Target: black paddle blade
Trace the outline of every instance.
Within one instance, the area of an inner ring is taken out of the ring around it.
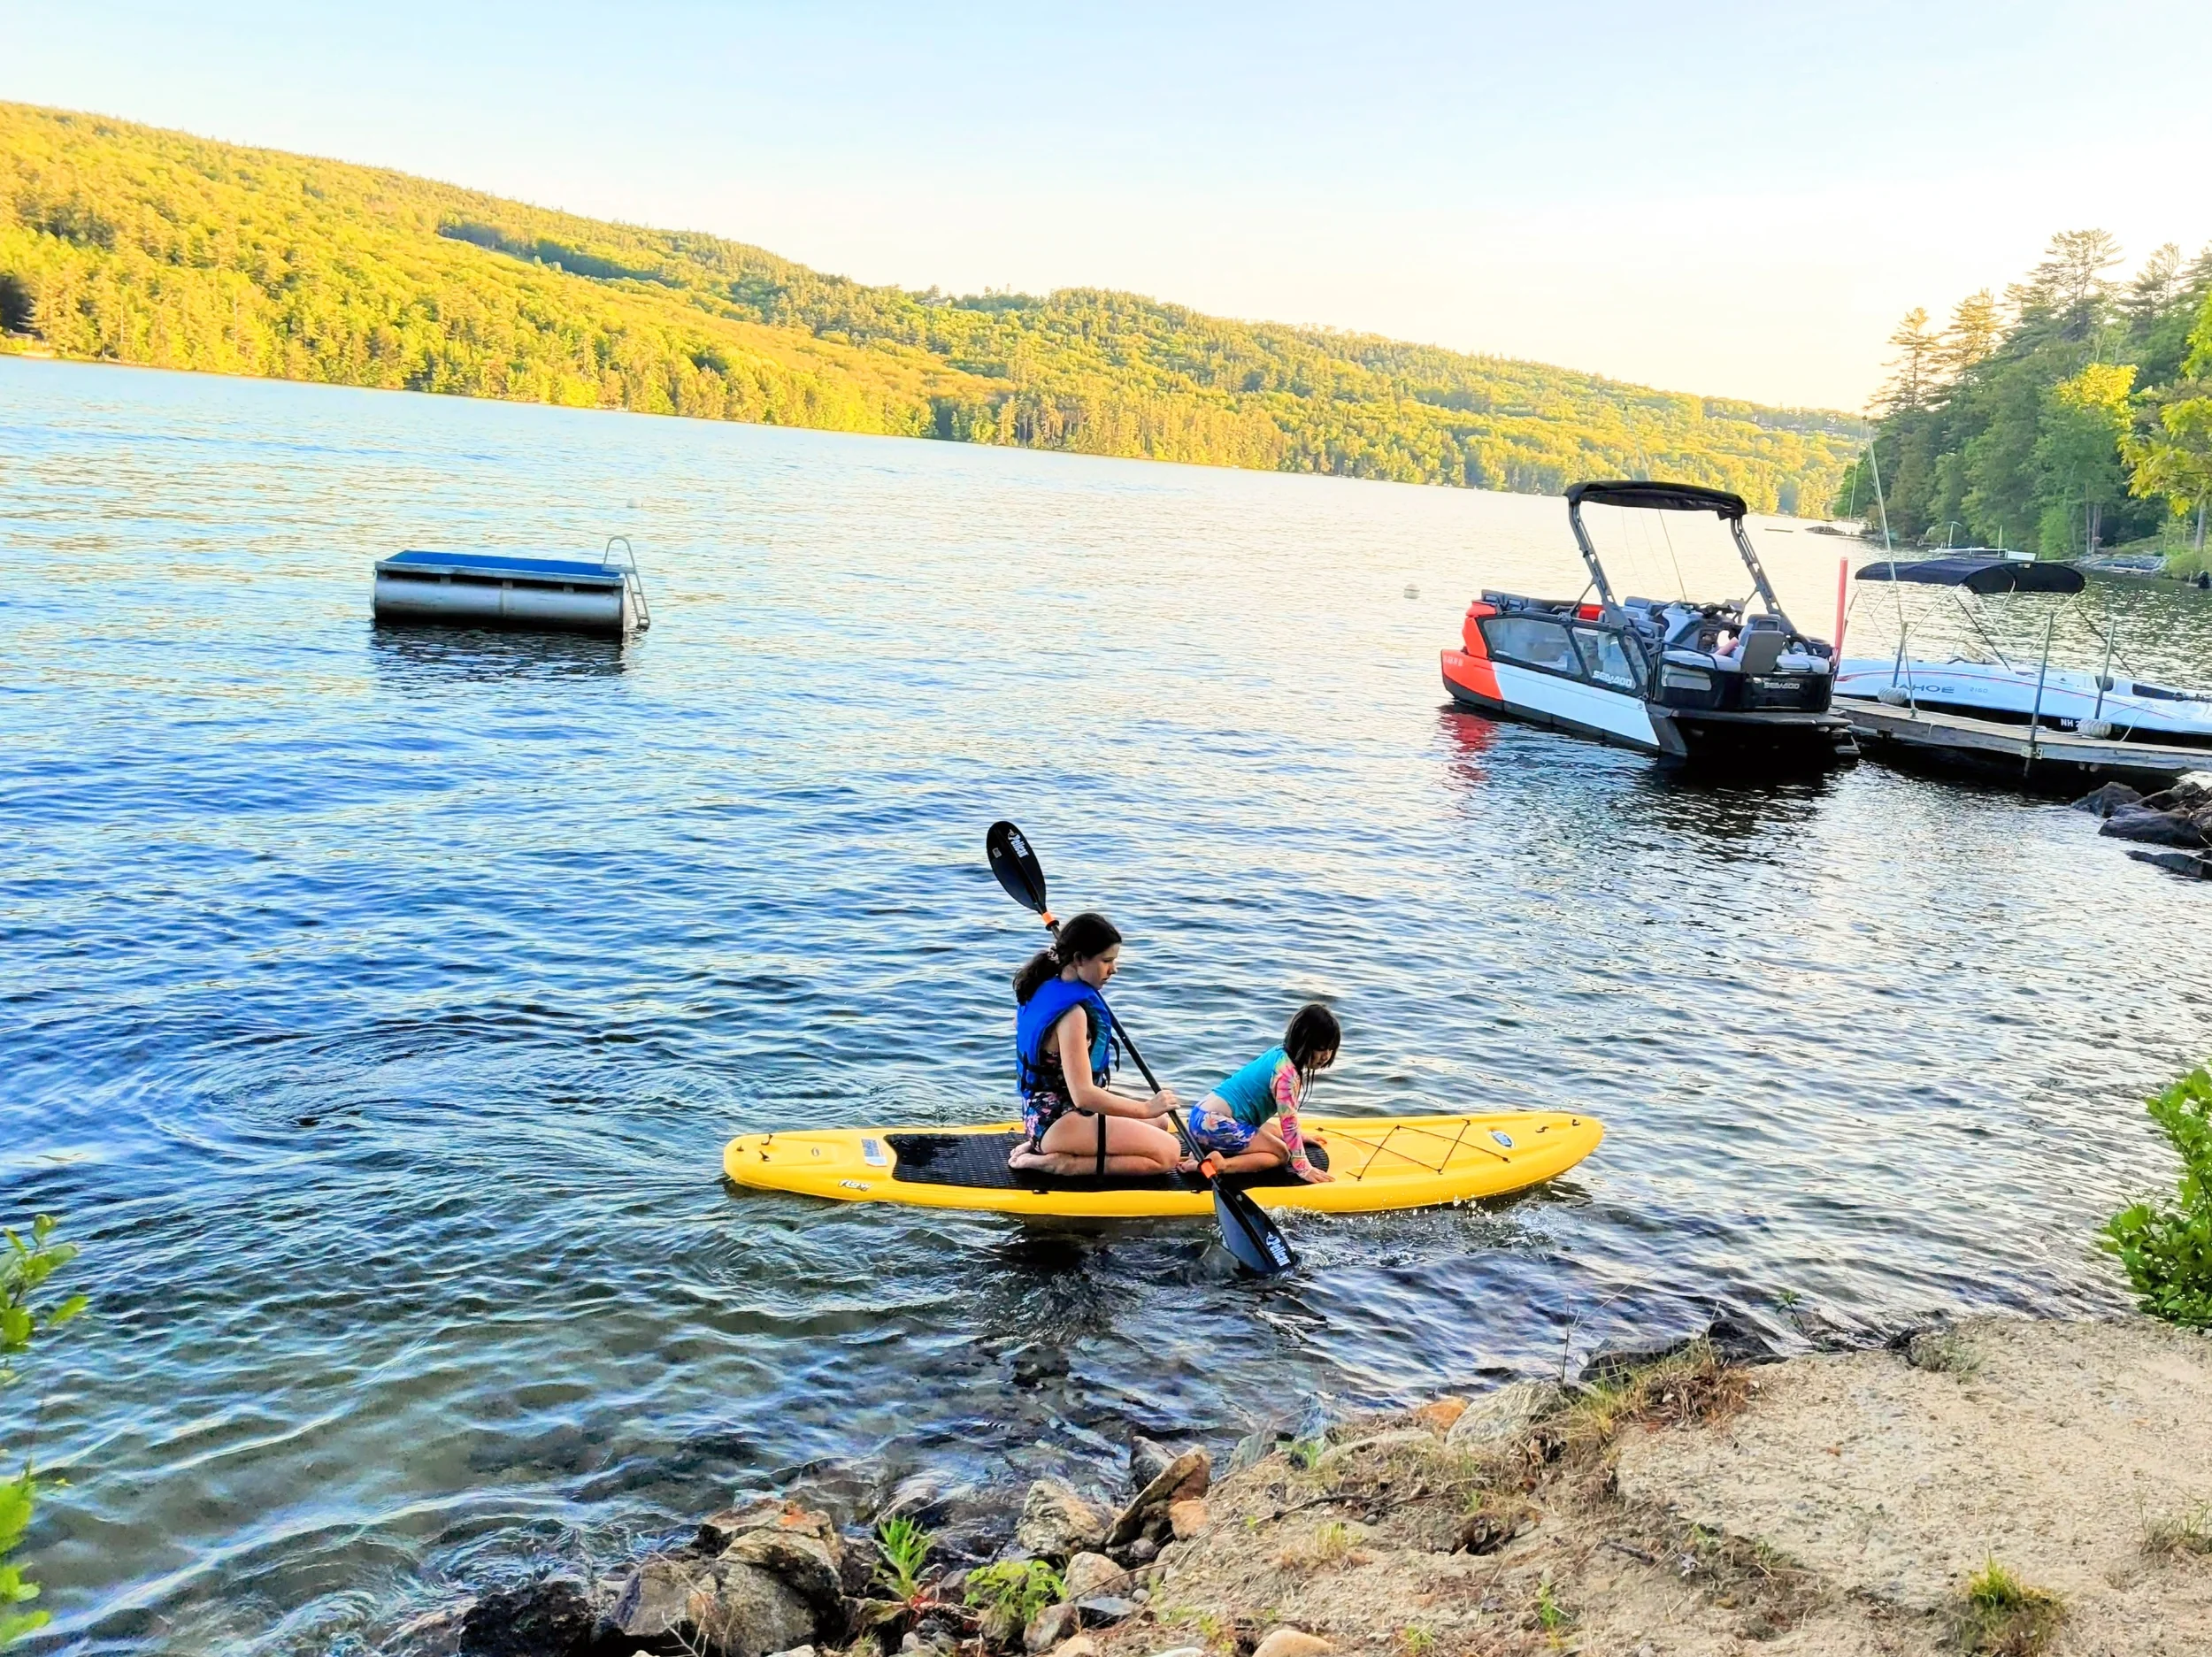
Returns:
[[[987,853],[992,871],[1004,890],[1018,902],[1041,916],[1047,912],[1045,876],[1025,837],[1014,823],[1002,820],[992,825],[987,834]]]
[[[1280,1231],[1255,1201],[1243,1192],[1226,1188],[1217,1182],[1214,1188],[1215,1217],[1225,1245],[1241,1267],[1258,1277],[1272,1277],[1294,1270],[1298,1262],[1296,1254]]]

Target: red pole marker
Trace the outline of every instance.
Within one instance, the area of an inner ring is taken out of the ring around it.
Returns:
[[[1836,620],[1833,642],[1835,660],[1839,663],[1842,657],[1847,617],[1846,599],[1849,577],[1849,557],[1846,556],[1839,558]]]

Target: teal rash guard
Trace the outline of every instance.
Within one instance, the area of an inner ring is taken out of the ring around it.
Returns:
[[[1210,1090],[1226,1105],[1236,1120],[1247,1127],[1258,1128],[1277,1114],[1279,1106],[1275,1083],[1279,1068],[1289,1062],[1285,1048],[1277,1045],[1245,1065]]]

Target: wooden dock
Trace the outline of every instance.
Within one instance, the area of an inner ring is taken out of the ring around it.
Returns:
[[[2115,779],[2154,791],[2185,772],[2212,770],[2212,749],[2083,737],[2074,733],[1983,719],[1849,697],[1837,697],[1832,708],[1847,718],[1865,756],[1908,768],[1968,773],[2019,786],[2055,790],[2085,789]]]

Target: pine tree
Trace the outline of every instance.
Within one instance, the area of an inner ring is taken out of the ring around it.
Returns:
[[[2170,242],[2154,249],[2117,303],[2117,309],[2127,318],[2131,335],[2140,336],[2172,305],[2180,294],[2182,257],[2178,245]]]
[[[2192,307],[2200,305],[2208,296],[2212,296],[2212,243],[2208,243],[2181,274],[2178,284],[2178,297]]]
[[[1886,342],[1899,349],[1899,356],[1890,362],[1893,372],[1882,394],[1882,406],[1889,412],[1922,408],[1932,388],[1939,341],[1928,327],[1929,317],[1924,308],[1916,307],[1906,314]]]
[[[2122,259],[2118,241],[2101,228],[2060,233],[2053,237],[2043,260],[2032,271],[2027,284],[2008,291],[2023,316],[2054,323],[2061,338],[2078,341],[2087,338],[2101,319],[2112,287],[2107,273]]]
[[[1955,307],[1950,322],[1935,352],[1937,366],[1947,380],[1955,381],[1992,355],[2003,337],[2003,317],[1991,289],[1984,288],[1960,301]]]

